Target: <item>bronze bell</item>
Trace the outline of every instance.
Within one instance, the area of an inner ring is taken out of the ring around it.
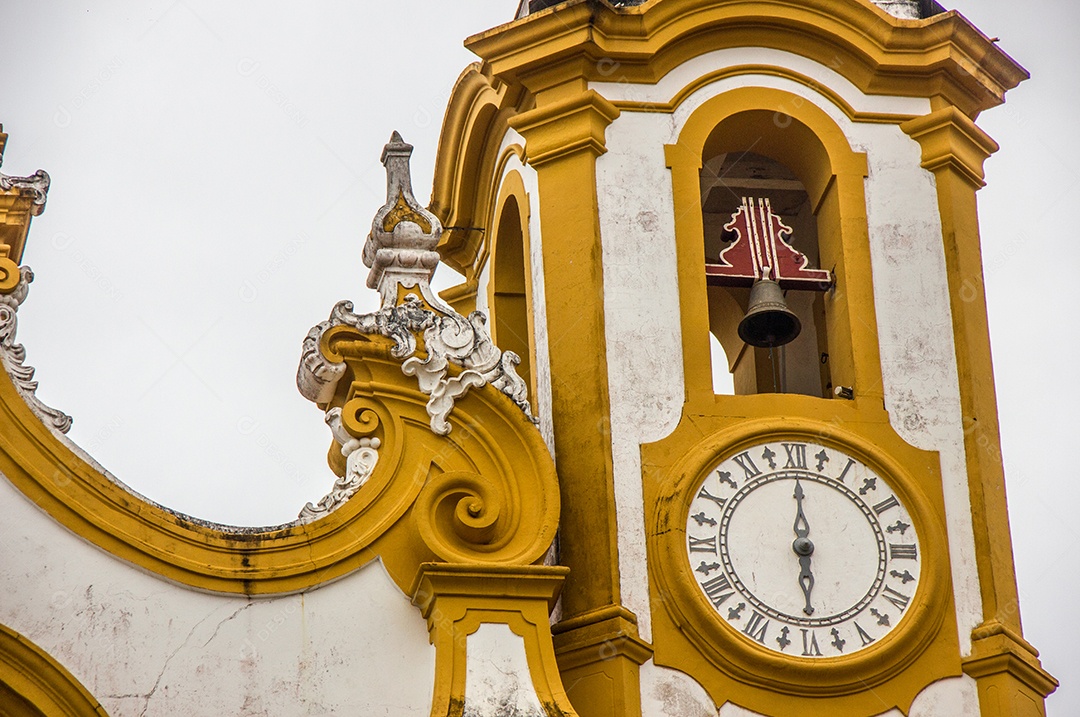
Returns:
[[[801,323],[798,317],[787,307],[782,290],[778,283],[769,278],[771,271],[766,266],[764,276],[753,284],[750,294],[748,310],[738,327],[738,335],[747,344],[764,348],[773,348],[792,342],[801,332]]]

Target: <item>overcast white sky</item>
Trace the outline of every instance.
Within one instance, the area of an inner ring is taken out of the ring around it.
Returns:
[[[416,147],[413,159],[415,193],[428,197],[439,128],[449,89],[471,56],[461,45],[466,36],[511,19],[517,0],[278,3],[274,2],[45,3],[11,0],[0,4],[5,70],[0,75],[0,121],[10,135],[3,170],[21,176],[44,167],[54,178],[46,213],[34,220],[24,260],[38,275],[20,315],[19,336],[41,383],[39,397],[76,417],[70,436],[125,482],[157,502],[203,518],[233,524],[273,524],[293,519],[304,502],[320,498],[334,481],[324,460],[331,439],[319,413],[293,386],[301,339],[341,298],[353,299],[362,311],[376,306],[360,257],[363,238],[385,193],[380,150],[394,128]],[[1020,4],[1003,0],[956,0],[952,3],[1034,75],[979,122],[1003,147],[987,164],[989,186],[980,192],[986,278],[1011,512],[1026,635],[1043,653],[1044,665],[1066,683],[1048,703],[1052,715],[1080,714],[1080,644],[1074,596],[1080,593],[1076,532],[1080,487],[1074,459],[1080,386],[1077,370],[1080,251],[1071,209],[1080,205],[1080,142],[1076,137],[1079,4],[1064,1]],[[456,283],[443,267],[441,284]]]

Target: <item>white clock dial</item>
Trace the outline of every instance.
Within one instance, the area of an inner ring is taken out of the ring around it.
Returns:
[[[722,460],[696,489],[686,521],[687,554],[696,583],[718,615],[745,638],[775,652],[807,658],[837,657],[870,647],[894,629],[903,618],[918,587],[922,567],[915,525],[902,501],[885,479],[860,461],[835,448],[803,441],[775,441],[754,446]]]

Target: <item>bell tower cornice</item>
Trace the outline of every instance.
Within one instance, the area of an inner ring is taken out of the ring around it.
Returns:
[[[520,83],[536,93],[551,85],[558,68],[584,60],[588,80],[654,83],[677,65],[711,50],[750,45],[793,50],[837,71],[867,94],[929,97],[935,109],[952,105],[971,118],[1004,101],[1004,93],[1028,77],[1028,73],[958,12],[950,11],[920,20],[896,18],[868,1],[848,0],[844,2],[772,0],[766,3],[735,2],[718,3],[707,0],[657,0],[637,6],[617,7],[600,0],[574,0],[533,14],[468,39],[465,45],[485,60],[496,78]]]

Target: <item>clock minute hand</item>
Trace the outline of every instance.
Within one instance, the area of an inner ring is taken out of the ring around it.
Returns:
[[[797,513],[793,527],[796,537],[792,544],[793,551],[798,556],[801,570],[798,580],[805,598],[804,614],[813,615],[814,609],[811,604],[811,594],[814,584],[814,577],[811,571],[811,558],[814,548],[813,542],[808,538],[809,532],[809,525],[804,513],[802,505],[804,494],[801,484],[797,479],[794,494],[797,504]]]

